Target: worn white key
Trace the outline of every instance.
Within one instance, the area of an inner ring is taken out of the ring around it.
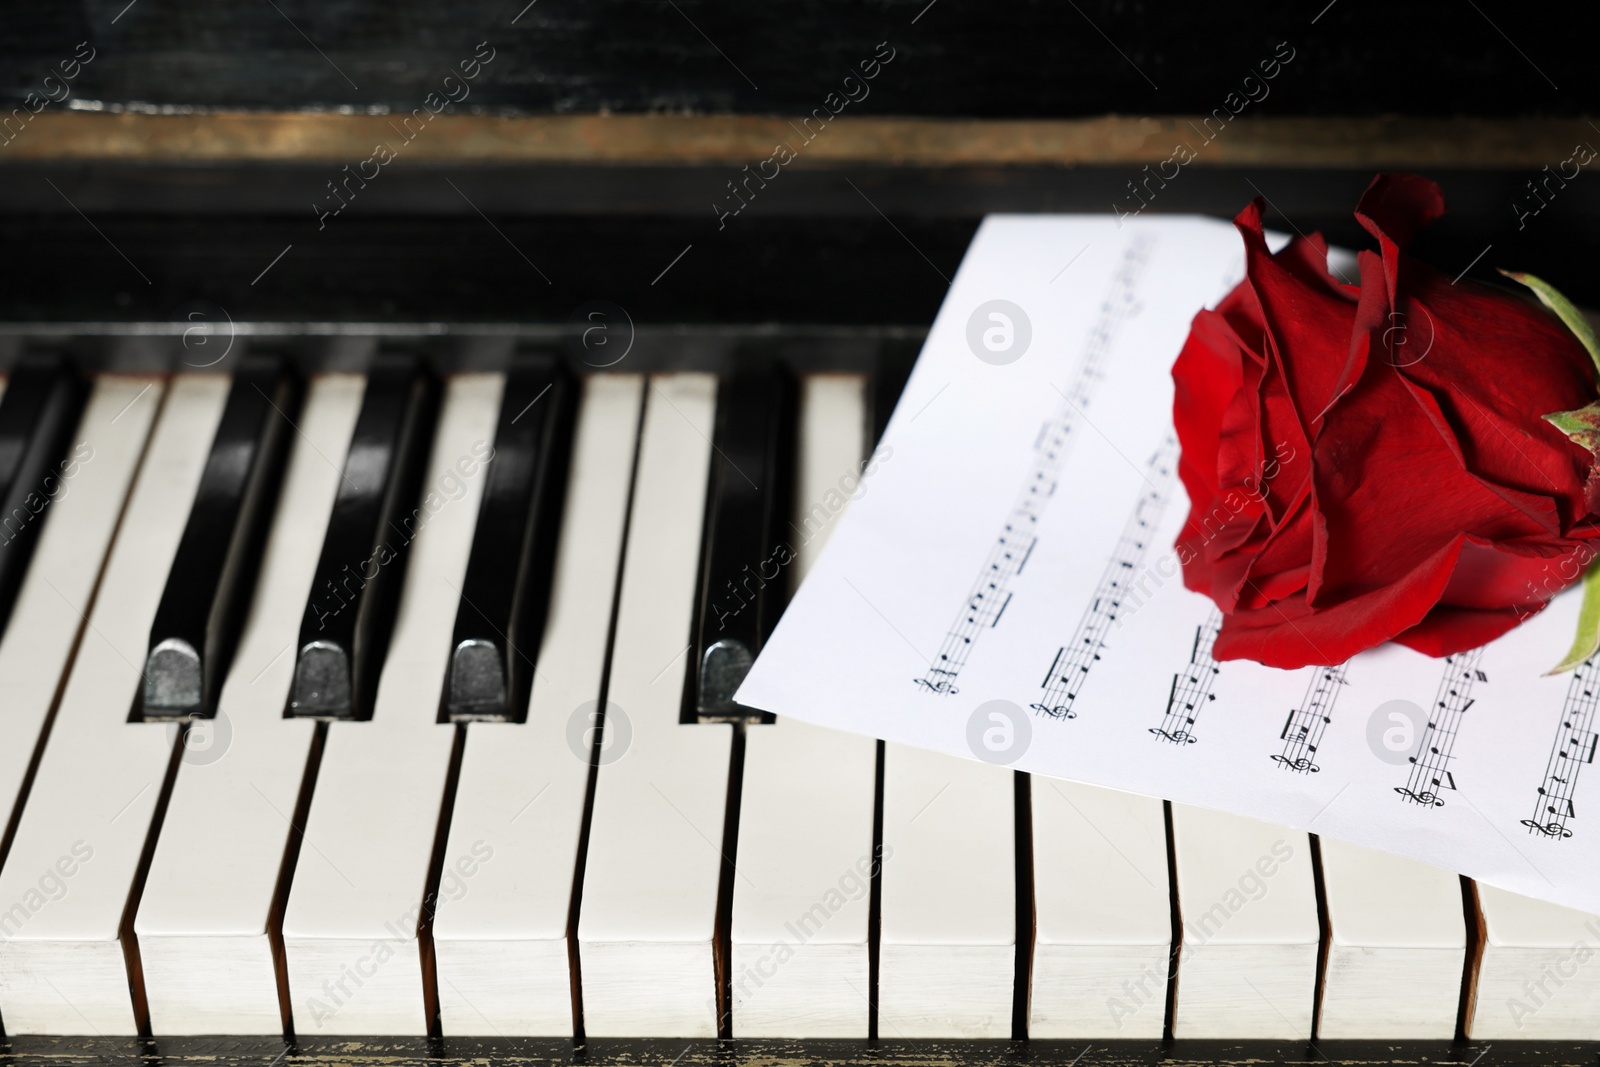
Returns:
[[[159,387],[146,378],[108,375],[97,379],[73,442],[57,471],[57,489],[28,521],[42,524],[31,562],[0,644],[0,693],[5,694],[5,711],[0,716],[0,826],[10,825],[31,761],[43,739],[43,730],[84,621],[80,608],[90,602],[159,400]],[[24,920],[14,911],[0,913],[0,939],[10,938]],[[144,410],[116,418],[136,398]],[[5,527],[4,536],[15,536],[22,528],[13,522]]]
[[[442,1028],[444,1035],[572,1035],[574,1024],[569,924],[588,781],[592,730],[601,691],[636,448],[644,380],[633,375],[594,375],[587,378],[578,417],[550,602],[525,724],[476,722],[468,724],[446,856],[468,855],[477,841],[493,854],[470,880],[458,874],[443,881],[433,931]]]
[[[867,382],[863,376],[850,374],[816,374],[805,377],[801,383],[795,489],[795,514],[789,529],[795,560],[790,588],[797,589],[819,557],[850,502],[862,489],[868,467]]]
[[[10,1033],[134,1034],[137,1026],[120,928],[175,746],[176,726],[126,721],[139,690],[148,635],[230,386],[226,376],[193,374],[172,380],[133,488],[0,883],[0,901],[21,901],[32,913],[0,946],[0,1015]],[[150,420],[163,390],[159,383],[117,419]],[[99,426],[86,423],[84,439],[96,442]],[[105,449],[96,449],[96,461],[120,462]]]
[[[1322,985],[1317,1037],[1333,1039],[1449,1039],[1455,1036],[1467,940],[1459,875],[1414,860],[1323,838],[1320,845],[1328,935],[1326,962]]]
[[[316,724],[283,716],[292,674],[295,644],[363,391],[362,377],[330,374],[312,382],[300,414],[254,597],[237,652],[221,694],[217,718],[191,725],[135,923],[153,1032],[157,1034],[278,1033],[283,1026],[274,957],[276,891],[286,847],[299,842],[290,829]]]
[[[455,727],[437,722],[453,627],[483,486],[485,448],[492,444],[503,382],[499,374],[462,374],[449,380],[426,472],[419,521],[387,659],[381,672],[372,721],[330,723],[282,927],[296,1034],[427,1034],[431,1022],[426,1011],[420,925],[432,903],[424,898],[452,754]],[[480,863],[493,862],[486,850],[477,846],[444,856],[444,865],[469,883]]]
[[[879,1036],[1003,1038],[1010,1037],[1016,960],[1014,824],[1015,798],[1014,773],[1002,767],[889,743],[885,752],[879,994]]]
[[[1030,780],[1035,923],[1029,1015],[1029,1038],[1161,1038],[1165,1022],[1172,927],[1165,814],[1160,800],[1035,775]]]
[[[747,732],[736,859],[742,876],[734,882],[731,945],[732,1030],[735,1037],[867,1037],[869,1020],[869,919],[876,742],[784,718],[773,725],[752,725]],[[814,375],[802,382],[795,519],[789,534],[796,555],[793,580],[801,581],[850,499],[859,489],[866,443],[865,380],[855,375]]]
[[[588,1036],[715,1037],[717,1029],[714,951],[732,735],[730,724],[680,724],[709,468],[716,382],[704,374],[655,375],[649,382],[620,593],[608,698],[608,761],[599,767],[579,919],[583,1016]]]
[[[1183,1038],[1255,1038],[1306,1039],[1311,1036],[1320,932],[1309,838],[1303,833],[1208,809],[1176,804],[1172,806],[1174,856],[1182,939],[1172,1036]]]
[[[1471,1040],[1543,1040],[1592,1041],[1600,1039],[1600,917],[1522,896],[1479,883],[1475,886],[1484,935],[1473,1002],[1465,1030]]]

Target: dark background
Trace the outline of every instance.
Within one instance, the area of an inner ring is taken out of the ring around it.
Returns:
[[[736,3],[678,0],[466,0],[455,2],[352,0],[136,0],[91,0],[55,4],[13,0],[1,6],[0,87],[17,100],[82,39],[101,50],[74,94],[85,98],[162,107],[410,109],[483,40],[498,52],[464,105],[492,112],[671,112],[806,113],[884,39],[898,52],[859,109],[870,114],[1002,118],[1205,113],[1284,40],[1297,51],[1259,110],[1277,115],[1578,116],[1592,109],[1596,19],[1592,4],[1532,4],[1495,0],[1173,3],[1126,0],[920,0],[788,0]]]
[[[610,112],[804,114],[884,40],[898,53],[848,115],[1041,118],[1207,114],[1285,40],[1296,55],[1238,121],[1283,116],[1386,116],[1571,119],[1572,141],[1600,141],[1594,124],[1593,5],[1527,5],[1502,0],[1163,4],[1104,0],[712,3],[696,0],[376,2],[369,0],[107,0],[0,3],[0,95],[17,101],[85,39],[98,53],[73,85],[72,108],[174,111],[219,109],[409,111],[484,40],[497,51],[461,109],[522,114]],[[613,300],[641,324],[742,322],[926,327],[982,214],[991,211],[1111,211],[1138,165],[908,167],[796,165],[724,229],[712,209],[739,168],[727,165],[449,165],[401,159],[323,232],[312,208],[339,167],[325,163],[15,162],[0,147],[0,248],[8,259],[0,322],[174,320],[200,300],[247,321],[561,322],[587,300]],[[1416,247],[1447,273],[1496,281],[1495,266],[1537,270],[1591,305],[1600,305],[1600,179],[1586,171],[1526,225],[1516,215],[1540,169],[1523,161],[1503,167],[1435,170],[1452,210]],[[1290,159],[1261,167],[1190,166],[1150,210],[1232,215],[1258,192],[1268,197],[1268,224],[1366,246],[1349,213],[1373,170],[1306,168]],[[259,280],[260,271],[291,242],[295,249]]]

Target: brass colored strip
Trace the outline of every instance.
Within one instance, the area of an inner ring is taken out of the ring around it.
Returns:
[[[728,115],[568,115],[511,117],[449,114],[381,115],[314,112],[219,112],[170,115],[126,112],[46,111],[33,117],[0,146],[0,163],[67,161],[210,163],[255,161],[356,163],[372,157],[380,144],[400,159],[463,164],[754,165],[774,157],[781,144],[793,157],[777,154],[774,165],[1055,166],[1098,164],[1237,166],[1392,168],[1538,167],[1558,164],[1594,132],[1584,119],[1368,118],[1314,117],[1222,119],[1214,116],[1107,117],[1055,120],[1001,120],[841,116],[829,119]]]

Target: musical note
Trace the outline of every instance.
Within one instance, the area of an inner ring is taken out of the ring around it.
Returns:
[[[1346,674],[1347,664],[1338,667],[1317,669],[1300,706],[1289,713],[1279,738],[1285,742],[1282,751],[1270,757],[1283,768],[1302,773],[1316,773],[1321,769],[1314,760],[1326,728],[1331,722],[1331,714],[1341,686],[1347,684]]]
[[[1462,719],[1475,702],[1470,692],[1475,682],[1488,683],[1488,675],[1478,667],[1484,650],[1480,648],[1447,657],[1445,669],[1426,725],[1415,752],[1408,758],[1411,768],[1406,786],[1395,787],[1395,792],[1410,802],[1429,808],[1445,806],[1441,793],[1456,790],[1453,774],[1448,767]]]
[[[1091,403],[1094,383],[1104,378],[1103,369],[1119,327],[1140,310],[1133,295],[1153,246],[1153,239],[1143,233],[1131,241],[1114,276],[1097,320],[1091,325],[1080,364],[1063,395],[1063,401],[1036,439],[1032,467],[954,622],[949,627],[933,665],[923,677],[914,680],[923,691],[947,695],[960,692],[955,682],[982,631],[994,627],[1009,600],[1008,582],[1019,575],[1036,542],[1039,519],[1057,487],[1057,475],[1073,439],[1081,411]]]
[[[1583,766],[1595,763],[1598,736],[1594,729],[1595,712],[1600,703],[1600,679],[1596,679],[1596,656],[1587,660],[1573,671],[1542,783],[1537,789],[1533,816],[1520,822],[1532,832],[1554,840],[1570,838],[1573,832],[1567,825],[1567,820],[1576,817],[1575,794],[1579,774]]]
[[[1175,675],[1162,725],[1148,730],[1153,735],[1175,744],[1194,744],[1197,740],[1193,730],[1201,708],[1216,697],[1210,690],[1220,668],[1212,656],[1212,650],[1221,626],[1220,612],[1213,608],[1202,625],[1196,628],[1196,635],[1187,667]]]
[[[1177,444],[1170,435],[1147,465],[1146,484],[1119,537],[1093,595],[1070,641],[1059,649],[1041,685],[1045,694],[1029,706],[1049,719],[1076,719],[1074,704],[1093,663],[1100,659],[1106,638],[1136,581],[1134,573],[1143,561],[1156,528],[1170,497],[1175,473]]]

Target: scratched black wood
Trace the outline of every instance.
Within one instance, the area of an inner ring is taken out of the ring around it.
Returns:
[[[73,90],[78,99],[151,105],[288,109],[354,106],[410,111],[482,40],[497,52],[462,107],[523,112],[808,112],[885,39],[898,53],[855,113],[1001,117],[1208,112],[1283,40],[1297,53],[1256,110],[1261,114],[1576,115],[1596,110],[1590,32],[1574,32],[1581,5],[1525,5],[1506,0],[1477,0],[1476,4],[1374,4],[1367,0],[1233,0],[1227,3],[1173,4],[1144,0],[936,0],[787,0],[738,4],[719,0],[540,0],[520,16],[528,0],[276,0],[276,4],[198,0],[81,0],[75,3],[8,0],[0,6],[0,97],[18,101],[84,39],[99,51]]]
[[[20,1067],[189,1067],[265,1067],[274,1061],[305,1067],[397,1067],[414,1064],[441,1067],[473,1067],[487,1063],[518,1067],[922,1067],[1132,1067],[1207,1065],[1218,1067],[1326,1064],[1347,1067],[1409,1064],[1418,1067],[1518,1067],[1537,1064],[1541,1067],[1593,1067],[1600,1043],[1501,1043],[1256,1042],[1184,1041],[1169,1042],[831,1041],[705,1041],[626,1039],[595,1040],[581,1047],[553,1039],[448,1039],[434,1044],[422,1039],[362,1038],[303,1040],[289,1047],[277,1038],[202,1037],[148,1041],[114,1038],[19,1037],[0,1043],[0,1061]]]
[[[1112,212],[1132,168],[921,170],[896,168],[796,171],[721,227],[709,204],[725,178],[718,167],[608,171],[588,168],[396,169],[320,230],[311,206],[325,176],[319,167],[208,169],[57,166],[11,168],[0,203],[0,242],[11,268],[0,291],[0,321],[169,321],[198,299],[220,306],[238,321],[562,322],[585,301],[603,299],[622,305],[638,323],[788,323],[925,326],[931,322],[978,221],[986,210]],[[1600,183],[1579,178],[1521,228],[1514,208],[1527,175],[1519,171],[1440,172],[1451,211],[1418,241],[1417,253],[1452,276],[1471,265],[1470,277],[1495,281],[1494,267],[1535,269],[1581,302],[1600,306]],[[1196,211],[1228,218],[1259,190],[1271,198],[1268,225],[1323,233],[1354,248],[1372,246],[1349,214],[1371,174],[1351,171],[1222,168],[1187,172],[1159,194],[1149,211]],[[493,227],[444,182],[447,176],[472,197]],[[295,247],[262,277],[261,272],[289,243]]]

